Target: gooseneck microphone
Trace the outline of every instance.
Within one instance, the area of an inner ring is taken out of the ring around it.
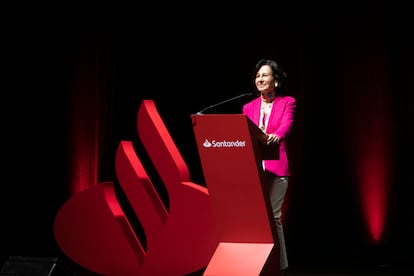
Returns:
[[[212,108],[219,106],[228,102],[230,102],[240,98],[248,96],[252,96],[256,94],[255,93],[249,92],[250,93],[245,93],[228,99],[217,103],[209,106],[196,113],[197,115],[201,115],[205,113],[204,112]]]

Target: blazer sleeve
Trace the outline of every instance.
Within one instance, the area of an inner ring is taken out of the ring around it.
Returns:
[[[295,118],[296,108],[296,99],[292,97],[287,97],[285,103],[283,113],[282,111],[282,116],[280,120],[280,124],[273,133],[275,134],[282,139],[285,139],[290,133],[292,129]]]

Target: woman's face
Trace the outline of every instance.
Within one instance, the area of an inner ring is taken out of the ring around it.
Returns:
[[[273,93],[275,92],[275,88],[278,84],[276,80],[274,79],[272,70],[270,66],[268,65],[263,65],[258,71],[255,78],[255,84],[258,91],[263,95],[268,95],[269,93]]]

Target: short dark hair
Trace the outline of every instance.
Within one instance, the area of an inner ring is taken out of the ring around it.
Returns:
[[[278,81],[278,85],[277,90],[278,94],[282,95],[287,93],[287,75],[286,73],[276,61],[269,59],[260,59],[256,64],[255,69],[256,67],[256,72],[254,73],[257,73],[260,68],[265,65],[267,65],[271,67],[273,73],[273,77]]]

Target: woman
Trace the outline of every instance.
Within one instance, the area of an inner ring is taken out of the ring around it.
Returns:
[[[281,209],[288,186],[290,171],[288,161],[286,141],[291,131],[294,121],[294,117],[296,109],[296,99],[287,95],[287,76],[274,60],[262,59],[256,65],[255,85],[260,95],[243,106],[242,112],[264,132],[267,134],[267,144],[275,143],[279,144],[279,159],[275,160],[264,160],[263,165],[270,196],[270,200],[279,240],[280,252],[280,269],[283,270],[288,267],[288,262],[283,229],[281,218]]]

